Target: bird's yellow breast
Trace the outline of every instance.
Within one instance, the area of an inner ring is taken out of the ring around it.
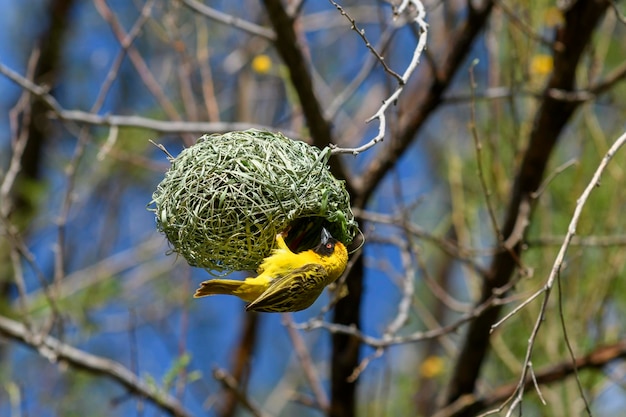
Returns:
[[[259,274],[257,278],[266,279],[270,281],[289,272],[308,264],[314,264],[321,265],[326,271],[327,276],[326,285],[338,279],[346,268],[348,257],[347,251],[344,245],[340,242],[336,242],[334,252],[330,255],[326,256],[318,254],[312,250],[296,253],[291,252],[288,248],[279,242],[279,246],[270,257],[266,258],[257,271]]]

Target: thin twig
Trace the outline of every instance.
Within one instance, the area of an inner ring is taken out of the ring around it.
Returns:
[[[603,93],[607,91],[619,82],[624,80],[626,77],[626,61],[611,71],[602,79],[593,84],[589,87],[587,91],[590,95],[592,100],[598,95]]]
[[[101,109],[113,83],[114,83],[117,78],[120,69],[129,48],[137,37],[138,37],[145,24],[149,19],[154,2],[154,0],[148,0],[144,5],[139,16],[128,33],[120,43],[121,49],[116,56],[103,82],[96,99],[91,109],[91,113],[96,113]]]
[[[149,138],[149,142],[152,144],[164,153],[169,161],[171,161],[175,159],[169,152],[165,147],[164,145],[156,143],[150,139]]]
[[[206,22],[203,24],[197,23],[196,48],[196,59],[201,79],[201,86],[204,105],[206,110],[207,120],[211,122],[215,122],[220,120],[220,107],[216,97],[215,84],[210,63],[209,32]]]
[[[259,36],[273,42],[276,38],[276,34],[271,30],[244,20],[238,17],[221,12],[203,4],[195,0],[181,0],[186,6],[200,14],[212,20],[237,28],[255,36]]]
[[[530,371],[530,375],[536,392],[540,400],[544,406],[547,404],[540,389],[538,384],[536,375],[531,361],[528,365]]]
[[[311,389],[315,398],[316,406],[327,412],[329,408],[329,400],[321,382],[312,360],[309,352],[300,333],[295,329],[292,315],[289,313],[282,314],[283,322],[294,347],[295,352],[302,367],[305,376],[309,383]]]
[[[365,45],[371,52],[381,64],[386,72],[396,79],[399,85],[403,86],[407,82],[400,75],[390,68],[384,59],[373,46],[370,42],[365,35],[365,30],[358,27],[356,21],[345,11],[343,7],[333,0],[329,0],[332,5],[337,8],[341,15],[347,18],[351,25],[351,29],[355,31],[361,38],[365,44]]]
[[[359,217],[368,221],[387,224],[406,229],[411,235],[428,241],[434,244],[446,254],[470,266],[473,271],[482,277],[487,277],[487,271],[472,259],[473,256],[485,256],[497,254],[501,249],[496,248],[476,249],[462,247],[457,244],[446,239],[434,235],[418,225],[411,223],[403,222],[403,218],[407,214],[401,213],[394,215],[390,215],[353,208],[354,214]]]
[[[144,59],[136,48],[132,44],[124,45],[124,41],[128,39],[128,35],[123,28],[116,16],[107,4],[105,0],[94,0],[94,5],[101,16],[109,25],[111,30],[122,48],[125,48],[129,58],[146,87],[163,109],[170,119],[177,120],[181,120],[180,116],[177,110],[165,93],[161,85],[156,79]]]
[[[416,262],[420,269],[424,282],[434,296],[451,311],[455,312],[466,313],[471,310],[472,306],[470,303],[466,303],[456,299],[436,280],[431,275],[428,271],[427,264],[423,256],[416,252]]]
[[[398,308],[396,316],[387,326],[383,334],[383,338],[388,338],[393,336],[399,332],[401,328],[405,325],[409,318],[410,309],[415,290],[415,283],[414,281],[417,274],[415,267],[415,263],[412,258],[410,249],[407,242],[401,249],[400,253],[404,272],[402,283],[402,297],[398,305]]]
[[[376,57],[368,55],[368,59],[363,63],[359,72],[341,92],[335,96],[335,97],[326,109],[326,117],[331,120],[337,115],[338,111],[345,102],[356,92],[371,72],[375,65]],[[388,28],[382,35],[379,44],[375,49],[385,49],[391,40],[395,30],[392,28]]]
[[[159,103],[165,112],[172,120],[181,120],[177,110],[165,94],[160,83],[156,80],[142,56],[131,44],[124,45],[125,40],[130,39],[113,12],[107,4],[105,0],[94,0],[94,5],[101,16],[109,25],[111,30],[122,48],[125,49],[128,56],[148,90]]]
[[[488,212],[494,232],[497,238],[498,242],[502,242],[504,239],[500,228],[497,221],[495,211],[491,199],[491,192],[488,187],[485,178],[482,160],[482,144],[479,137],[476,125],[476,103],[473,98],[470,103],[470,117],[469,128],[473,137],[476,159],[478,175]],[[470,88],[472,98],[476,89],[476,83],[474,75],[474,68],[478,63],[477,59],[472,62],[469,68]]]
[[[568,161],[564,163],[559,166],[548,175],[535,192],[531,193],[531,197],[536,200],[545,190],[552,181],[560,174],[564,171],[571,166],[577,164],[577,159],[573,158]]]
[[[270,417],[262,411],[243,391],[241,391],[234,377],[225,370],[216,367],[213,371],[213,377],[222,384],[223,388],[226,389],[234,394],[239,402],[255,417]]]
[[[532,210],[532,197],[529,195],[524,195],[520,201],[517,215],[513,226],[506,240],[502,241],[502,247],[506,249],[523,272],[525,270],[521,264],[519,255],[515,252],[514,248],[524,239],[526,229],[530,224],[530,218]]]
[[[13,249],[20,254],[21,257],[32,270],[37,278],[41,287],[43,290],[45,298],[54,314],[54,317],[60,317],[61,315],[60,310],[51,292],[46,276],[43,271],[36,262],[34,254],[30,251],[22,237],[14,225],[9,222],[5,217],[0,216],[0,221],[4,226],[6,232],[5,235],[11,243]]]
[[[378,347],[372,354],[367,356],[361,360],[358,366],[353,370],[352,374],[348,376],[347,381],[351,383],[355,382],[361,374],[373,360],[380,358],[384,354],[385,350],[383,347]]]
[[[574,236],[570,242],[570,246],[597,247],[626,246],[626,235],[609,235],[607,236],[590,236],[584,237]],[[564,240],[564,236],[552,236],[548,235],[530,239],[525,242],[529,247],[538,246],[560,246]]]
[[[480,91],[476,91],[473,93],[455,93],[447,95],[442,98],[442,104],[451,105],[460,104],[464,104],[473,100],[477,101],[484,100],[492,100],[509,99],[519,97],[528,97],[538,99],[542,98],[541,92],[520,88],[514,88],[502,86],[492,86]]]
[[[562,282],[559,276],[557,280],[558,308],[559,316],[565,344],[567,348],[573,367],[576,382],[579,393],[584,403],[587,414],[591,417],[592,415],[590,405],[584,390],[576,364],[576,357],[572,347],[567,329],[564,311],[563,310],[563,301]],[[542,397],[544,405],[546,404]],[[534,380],[534,373],[533,378]]]
[[[428,30],[428,26],[424,19],[426,15],[424,7],[420,0],[404,1],[397,9],[397,14],[402,14],[411,3],[417,10],[412,22],[418,25],[421,31],[411,61],[399,79],[397,89],[388,97],[383,102],[375,114],[365,121],[368,123],[377,119],[379,123],[377,135],[372,139],[363,145],[355,148],[344,148],[332,146],[332,154],[348,153],[356,155],[369,149],[383,140],[386,132],[386,112],[391,105],[395,104],[405,87],[408,81],[419,63],[421,55],[426,45]]]
[[[15,132],[12,136],[12,154],[7,171],[2,176],[2,180],[0,183],[0,216],[7,219],[12,208],[12,201],[10,194],[13,188],[18,175],[22,168],[21,159],[28,141],[28,129],[23,129],[19,134],[17,133],[18,127],[15,125]],[[24,109],[23,116],[26,123],[30,120],[29,92],[25,91],[19,101],[15,108],[11,110],[10,114],[12,120],[18,120],[17,110],[20,106]],[[28,125],[24,122],[23,126]]]
[[[502,298],[501,295],[506,293],[515,282],[511,282],[499,291],[494,291],[494,294],[483,303],[477,306],[469,312],[463,315],[456,321],[442,327],[426,331],[419,331],[406,335],[398,335],[390,337],[377,337],[368,335],[361,332],[356,326],[352,326],[326,322],[320,318],[315,318],[303,323],[298,323],[293,326],[297,329],[306,330],[324,329],[333,334],[339,333],[353,336],[363,343],[376,348],[410,343],[437,338],[453,332],[466,323],[481,315],[485,311],[493,306],[505,304],[510,301]]]
[[[382,336],[382,340],[393,338],[398,333],[408,320],[414,294],[414,281],[417,274],[415,268],[415,262],[413,262],[408,242],[396,242],[399,248],[404,271],[402,278],[402,290],[401,288],[402,297],[398,305],[398,309],[395,317],[387,326]],[[383,346],[377,348],[373,354],[364,358],[348,378],[348,382],[354,382],[373,360],[381,357],[385,351]]]

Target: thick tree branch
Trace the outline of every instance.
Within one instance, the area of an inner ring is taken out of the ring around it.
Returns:
[[[608,6],[607,2],[590,0],[577,2],[565,13],[565,25],[557,30],[556,41],[561,43],[564,47],[554,51],[554,71],[545,90],[544,98],[537,113],[527,149],[516,177],[502,230],[503,235],[511,250],[497,254],[492,261],[488,278],[484,282],[480,303],[489,298],[497,288],[503,287],[509,283],[518,264],[521,233],[516,241],[510,242],[509,236],[516,230],[516,225],[527,224],[532,214],[532,196],[541,184],[548,162],[560,133],[578,106],[576,102],[560,101],[552,97],[549,93],[553,89],[572,91],[575,85],[575,74],[584,49],[588,44],[594,28]],[[501,307],[497,306],[487,311],[471,323],[454,368],[455,372],[450,383],[446,401],[449,405],[465,394],[472,394],[489,346],[491,327],[497,320],[500,314]],[[530,207],[523,219],[519,219],[523,207]]]
[[[84,370],[93,374],[109,377],[126,388],[130,393],[146,399],[162,410],[173,416],[180,417],[188,417],[192,416],[176,398],[165,392],[160,391],[147,383],[118,362],[97,356],[68,345],[50,336],[42,336],[31,333],[23,324],[0,315],[0,335],[20,342],[29,347],[34,349],[42,356],[55,363],[61,362],[69,364],[73,368]]]
[[[355,335],[344,333],[332,333],[331,381],[331,399],[329,417],[352,417],[356,415],[356,391],[357,381],[348,379],[359,364],[360,339]],[[349,326],[355,329],[360,327],[361,316],[360,312],[361,300],[363,289],[363,256],[357,259],[346,280],[347,290],[347,295],[339,300],[334,310],[333,322],[340,326]]]
[[[626,358],[626,339],[612,345],[604,346],[598,348],[584,356],[577,358],[574,362],[568,359],[535,372],[535,380],[539,386],[556,382],[561,382],[566,378],[575,374],[576,370],[580,371],[586,369],[600,369],[613,361]],[[433,417],[454,417],[462,415],[475,415],[481,411],[497,405],[511,397],[519,387],[519,382],[513,382],[493,389],[488,395],[476,396],[469,394],[464,395],[448,406],[436,413]],[[531,376],[527,375],[524,382],[525,388],[532,389],[535,382]]]

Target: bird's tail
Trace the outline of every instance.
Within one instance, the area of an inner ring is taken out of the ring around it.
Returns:
[[[196,291],[193,298],[197,298],[206,296],[220,294],[233,295],[240,296],[237,293],[243,283],[243,281],[225,279],[213,279],[202,282],[200,286]]]
[[[220,294],[233,295],[238,297],[245,301],[250,302],[254,300],[263,292],[264,288],[263,286],[249,284],[250,278],[243,281],[226,279],[213,279],[202,282],[201,284],[194,294],[194,298]]]

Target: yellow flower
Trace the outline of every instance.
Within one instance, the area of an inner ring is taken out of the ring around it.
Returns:
[[[423,377],[428,378],[432,378],[440,375],[443,371],[444,366],[444,362],[442,358],[438,356],[432,355],[424,360],[420,367],[420,372]]]
[[[532,75],[537,75],[541,76],[549,74],[553,68],[553,59],[551,55],[543,54],[539,54],[532,57],[530,65],[530,71]]]
[[[259,54],[254,57],[252,61],[252,69],[256,72],[260,74],[265,74],[269,72],[272,66],[272,62],[270,57],[265,54]]]

